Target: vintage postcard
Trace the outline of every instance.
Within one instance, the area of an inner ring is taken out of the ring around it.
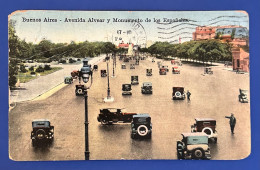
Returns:
[[[160,159],[175,160],[191,159],[198,160],[238,160],[247,158],[251,152],[250,97],[249,32],[249,17],[246,11],[75,11],[41,10],[16,11],[9,15],[9,155],[10,159],[17,161],[74,160],[156,160]]]

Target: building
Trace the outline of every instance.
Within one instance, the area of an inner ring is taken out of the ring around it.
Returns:
[[[245,52],[242,48],[238,47],[234,47],[233,49],[232,47],[232,51],[233,61],[232,62],[233,70],[237,70],[237,69],[247,72],[249,72],[249,53]]]
[[[133,44],[131,43],[126,43],[126,44],[123,42],[121,42],[118,46],[118,48],[123,48],[128,49],[130,45],[131,46],[133,47]]]

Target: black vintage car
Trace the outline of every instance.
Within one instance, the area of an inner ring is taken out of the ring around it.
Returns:
[[[122,92],[123,90],[122,95],[132,95],[132,91],[131,84],[122,84]]]
[[[151,139],[152,131],[152,127],[151,118],[149,114],[138,114],[133,116],[133,119],[131,123],[131,137],[132,139],[141,138],[146,138]]]
[[[106,70],[102,70],[100,71],[101,73],[101,77],[106,77],[107,75],[107,74]]]
[[[141,93],[144,94],[152,94],[153,93],[152,84],[151,82],[144,82],[141,88]]]
[[[122,112],[122,109],[112,108],[103,108],[105,109],[100,109],[100,113],[97,118],[98,122],[101,122],[101,124],[111,124],[119,122],[128,123],[130,123],[132,121],[133,117],[133,115],[136,115],[136,113],[128,113]]]
[[[238,98],[239,98],[239,102],[244,103],[248,103],[248,95],[247,97],[248,91],[247,90],[239,89],[239,93]]]
[[[172,99],[175,100],[179,100],[177,99],[184,100],[185,98],[185,96],[184,87],[173,87]]]
[[[93,68],[94,70],[98,70],[98,65],[94,65]]]
[[[48,144],[48,145],[52,143],[54,139],[54,126],[51,126],[50,121],[46,119],[36,119],[32,121],[32,128],[31,135],[32,143],[33,147],[38,146],[36,145],[42,146],[46,144]]]
[[[131,84],[134,85],[138,85],[139,84],[138,77],[139,76],[131,76]]]
[[[79,85],[74,86],[76,87],[75,92],[76,96],[83,95],[85,95],[86,91],[86,89],[84,85],[79,84]]]
[[[152,69],[146,69],[146,76],[152,76]]]

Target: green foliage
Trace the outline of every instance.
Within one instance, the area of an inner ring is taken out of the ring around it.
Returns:
[[[20,64],[20,71],[23,73],[27,72],[27,71],[24,65],[22,64]]]
[[[36,70],[36,72],[44,72],[44,68],[41,66],[39,66]]]
[[[44,70],[51,70],[51,69],[50,65],[45,64],[47,65],[44,66]]]
[[[18,65],[17,67],[18,61],[16,59],[10,58],[9,61],[9,85],[10,87],[14,87],[17,81],[16,77],[14,76],[18,74]]]
[[[34,66],[32,66],[28,69],[31,71],[34,71]]]

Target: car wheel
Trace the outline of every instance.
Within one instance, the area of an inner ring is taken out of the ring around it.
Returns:
[[[32,146],[35,147],[36,147],[36,141],[34,140],[32,140]]]
[[[77,92],[78,94],[82,94],[82,89],[78,89]]]
[[[108,121],[105,119],[101,119],[101,124],[108,124]]]
[[[202,132],[206,133],[208,135],[212,135],[213,134],[213,130],[211,128],[207,127],[206,127],[202,129]]]
[[[196,148],[198,149],[194,149],[192,152],[192,158],[195,159],[201,159],[205,157],[205,153],[203,149],[201,148]]]
[[[146,136],[148,132],[148,128],[144,125],[140,125],[137,129],[138,134],[141,136]]]

